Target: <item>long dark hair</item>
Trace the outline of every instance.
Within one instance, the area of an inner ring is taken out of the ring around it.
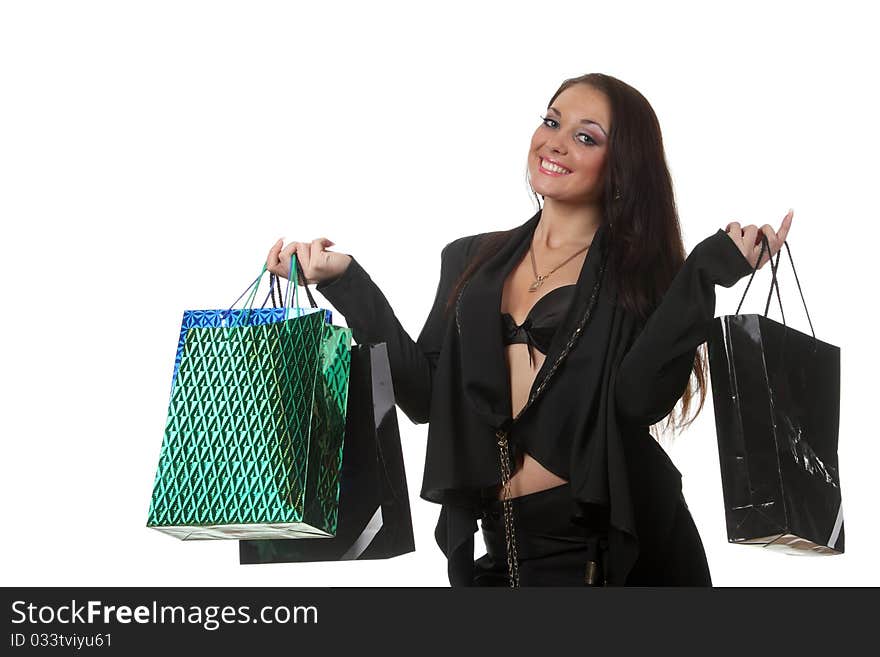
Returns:
[[[610,131],[602,201],[604,212],[603,221],[609,223],[608,272],[615,278],[619,305],[644,322],[660,302],[686,257],[671,177],[666,160],[659,121],[649,102],[639,91],[618,79],[601,73],[589,73],[563,82],[547,103],[548,109],[561,92],[574,84],[587,84],[605,94],[610,103],[613,126]],[[680,430],[692,423],[703,408],[707,392],[707,371],[705,350],[702,345],[696,353],[692,369],[692,378],[682,396],[680,412],[668,415],[665,429]],[[487,232],[469,264],[454,285],[446,305],[450,312],[462,286],[477,269],[510,238],[512,230]],[[700,400],[693,416],[686,420],[697,394]]]

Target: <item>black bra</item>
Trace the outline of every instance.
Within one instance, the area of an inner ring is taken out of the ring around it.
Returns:
[[[541,297],[532,307],[523,323],[518,327],[510,313],[501,313],[502,325],[502,340],[505,345],[516,343],[526,343],[529,347],[529,359],[532,364],[532,347],[536,348],[542,353],[546,355],[553,337],[562,321],[574,295],[575,283],[555,288]]]

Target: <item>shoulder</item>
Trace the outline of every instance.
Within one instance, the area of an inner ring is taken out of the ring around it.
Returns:
[[[448,242],[444,247],[444,251],[448,250],[467,254],[471,254],[475,245],[485,236],[489,233],[478,233],[476,234],[465,235]]]
[[[444,261],[449,260],[454,260],[460,263],[465,263],[474,255],[477,246],[481,240],[487,233],[479,233],[462,236],[454,239],[446,244],[441,251],[441,256]]]

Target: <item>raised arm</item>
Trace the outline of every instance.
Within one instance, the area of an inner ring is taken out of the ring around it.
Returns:
[[[618,413],[625,421],[643,426],[649,426],[661,420],[670,413],[686,389],[698,346],[706,341],[710,324],[715,312],[715,285],[730,287],[752,271],[752,266],[724,230],[720,230],[696,245],[675,277],[660,303],[648,319],[623,360],[616,375],[615,396]]]
[[[384,294],[354,257],[342,274],[331,280],[318,283],[316,287],[345,317],[355,340],[360,344],[386,342],[396,402],[413,423],[428,423],[432,388],[433,375],[442,345],[447,324],[444,307],[456,279],[465,267],[467,238],[461,237],[447,244],[441,251],[440,277],[432,307],[418,338],[415,342],[401,325]]]

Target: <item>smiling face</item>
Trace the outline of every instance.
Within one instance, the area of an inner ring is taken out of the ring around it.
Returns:
[[[551,104],[531,140],[528,159],[529,174],[532,187],[536,193],[560,202],[579,204],[597,202],[602,196],[603,175],[608,147],[608,134],[611,129],[611,112],[607,96],[587,84],[577,83],[563,90]]]

